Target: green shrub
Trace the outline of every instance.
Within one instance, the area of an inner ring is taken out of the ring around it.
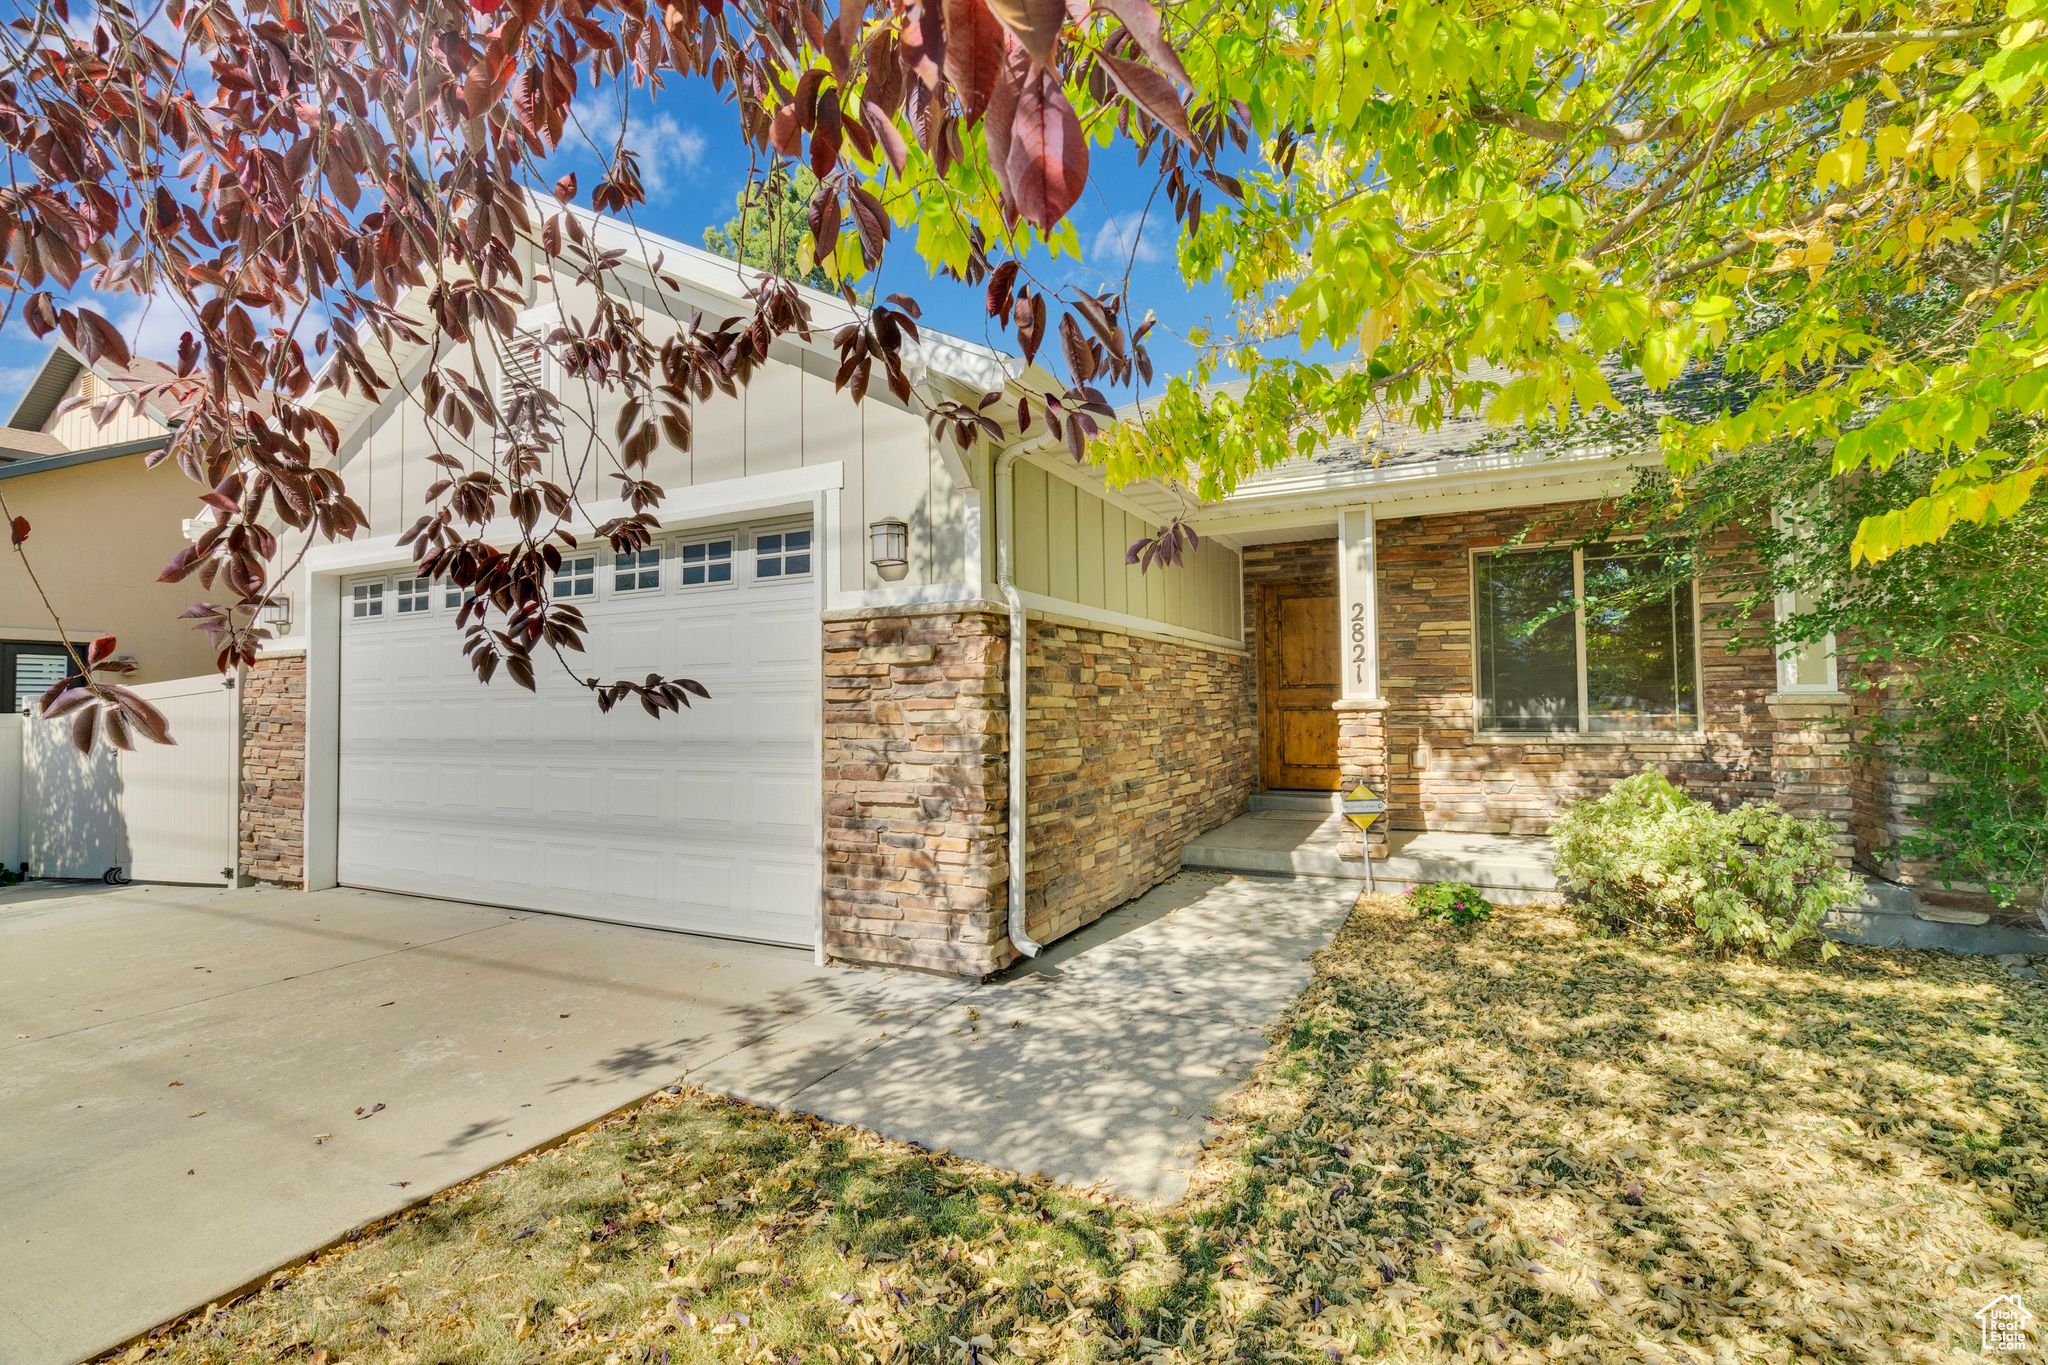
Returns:
[[[1610,928],[1701,934],[1717,947],[1758,948],[1772,958],[1817,932],[1827,911],[1856,901],[1859,884],[1834,863],[1835,846],[1827,826],[1754,802],[1725,813],[1687,796],[1654,770],[1645,770],[1616,785],[1605,797],[1568,805],[1552,827],[1558,882],[1580,916]]]
[[[1419,917],[1437,920],[1460,928],[1490,918],[1493,908],[1476,887],[1463,883],[1438,883],[1416,886],[1405,893],[1409,904]]]

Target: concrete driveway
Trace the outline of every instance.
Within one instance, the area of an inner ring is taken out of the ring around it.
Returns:
[[[1262,1052],[1262,1030],[1307,977],[1306,959],[1341,923],[1356,889],[1341,883],[1252,881],[1187,873],[995,983],[813,966],[808,953],[381,893],[34,886],[0,894],[0,1315],[0,1363],[68,1365],[233,1290],[336,1238],[678,1080],[1081,1183],[1103,1181],[1137,1198],[1178,1199],[1204,1115]]]

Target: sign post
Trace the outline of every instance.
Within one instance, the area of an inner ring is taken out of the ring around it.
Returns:
[[[1342,813],[1360,828],[1361,832],[1369,836],[1370,825],[1386,810],[1386,803],[1364,783],[1359,783],[1342,801]],[[1369,837],[1362,840],[1368,895],[1375,891]]]

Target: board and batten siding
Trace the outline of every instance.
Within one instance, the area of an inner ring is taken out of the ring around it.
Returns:
[[[954,584],[966,580],[965,490],[953,476],[921,417],[874,395],[859,404],[834,389],[829,359],[796,351],[762,365],[736,397],[717,393],[694,407],[691,450],[660,442],[643,476],[669,491],[838,461],[845,465],[840,501],[841,586],[849,591],[887,586],[868,562],[867,525],[885,517],[899,517],[911,526],[910,571],[893,585]],[[341,467],[353,493],[370,517],[373,534],[393,534],[421,514],[424,489],[442,474],[426,457],[436,448],[418,403],[402,397],[377,415]],[[608,394],[593,414],[588,392],[571,380],[556,389],[563,408],[564,432],[547,474],[593,503],[617,497],[614,464],[600,446],[612,445],[618,402]],[[437,434],[450,453],[461,453],[463,443],[445,426]],[[492,433],[479,425],[471,443],[486,446]]]
[[[1242,596],[1237,552],[1205,539],[1180,568],[1155,568],[1148,573],[1124,561],[1130,543],[1156,533],[1157,525],[1127,511],[1074,482],[1023,460],[1014,465],[1016,585],[1023,591],[1235,641],[1243,639]]]
[[[167,429],[149,413],[137,413],[130,404],[121,404],[103,426],[95,417],[94,408],[113,391],[107,383],[91,370],[82,369],[72,380],[58,406],[83,394],[87,401],[62,413],[47,424],[46,431],[70,450],[84,450],[163,437]],[[192,494],[195,500],[199,490],[195,487]]]

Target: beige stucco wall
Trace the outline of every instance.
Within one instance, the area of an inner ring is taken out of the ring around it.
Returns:
[[[114,633],[121,653],[135,656],[140,669],[130,680],[144,682],[195,676],[213,671],[213,654],[204,635],[176,618],[189,605],[208,596],[196,580],[160,585],[156,577],[183,545],[182,522],[196,512],[198,488],[170,465],[147,470],[141,454],[0,479],[0,494],[12,515],[27,517],[33,529],[26,547],[37,575],[74,640]],[[0,553],[0,639],[53,641],[58,637],[17,555]]]
[[[1239,561],[1236,551],[1207,540],[1178,568],[1155,568],[1146,573],[1124,561],[1132,542],[1155,533],[1158,525],[1112,503],[1077,482],[1025,460],[1014,465],[1016,582],[1020,589],[1062,601],[1180,627],[1235,641],[1242,637]]]

